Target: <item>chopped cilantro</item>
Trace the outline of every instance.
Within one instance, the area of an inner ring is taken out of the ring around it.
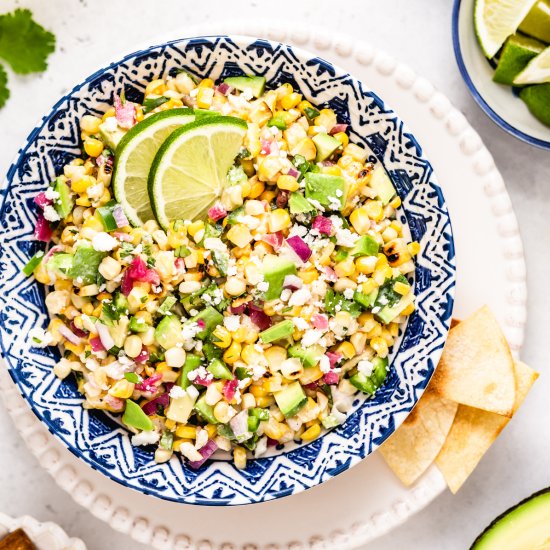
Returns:
[[[7,75],[5,71],[0,64],[0,109],[5,104],[10,95],[9,90],[7,86]]]

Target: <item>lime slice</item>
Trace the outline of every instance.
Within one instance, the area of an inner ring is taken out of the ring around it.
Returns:
[[[525,68],[513,81],[514,85],[542,84],[550,82],[550,47],[548,47],[530,61]]]
[[[519,31],[550,44],[550,0],[539,0],[533,7],[519,26]]]
[[[475,32],[481,47],[486,57],[491,58],[495,55],[509,36],[516,32],[518,27],[537,0],[476,0],[474,15]]]
[[[203,217],[211,205],[220,197],[223,190],[228,184],[227,175],[241,147],[248,126],[244,120],[232,117],[211,116],[204,117],[173,132],[159,150],[153,162],[148,182],[149,194],[157,220],[163,228],[167,229],[171,220],[180,219],[192,219]]]
[[[112,185],[116,199],[121,205],[129,221],[135,226],[142,225],[145,221],[155,219],[150,203],[147,186],[147,180],[154,157],[165,140],[174,130],[194,120],[195,116],[193,110],[184,108],[178,108],[157,113],[148,117],[128,131],[117,146],[115,154],[116,161]]]
[[[527,37],[520,34],[515,34],[507,39],[499,58],[498,64],[493,77],[493,81],[512,86],[516,77],[522,72],[530,61],[544,50],[544,44],[532,38]]]
[[[540,121],[544,124],[550,126],[550,83],[549,83],[526,87],[520,93],[520,97],[526,104],[532,114]]]

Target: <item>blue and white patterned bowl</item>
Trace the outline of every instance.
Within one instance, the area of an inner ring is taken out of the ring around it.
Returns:
[[[441,191],[419,144],[394,112],[374,92],[342,70],[306,52],[281,44],[246,37],[223,36],[179,40],[137,52],[95,73],[61,99],[34,130],[8,172],[0,218],[0,254],[2,285],[0,300],[0,343],[9,373],[36,415],[68,449],[95,469],[123,485],[163,499],[200,505],[232,505],[254,503],[290,495],[324,482],[352,466],[374,450],[400,425],[422,394],[436,366],[445,343],[452,312],[455,281],[454,248],[450,220]],[[101,114],[112,102],[114,93],[125,87],[128,99],[140,101],[146,81],[180,67],[197,76],[216,79],[243,73],[264,74],[270,87],[289,82],[316,105],[333,107],[340,121],[350,124],[352,140],[371,151],[370,160],[384,163],[404,204],[399,215],[423,249],[417,258],[414,286],[418,304],[391,355],[391,370],[386,383],[373,400],[357,398],[347,422],[308,445],[293,444],[249,463],[247,470],[240,471],[227,461],[213,461],[200,471],[192,471],[177,457],[164,464],[155,464],[152,450],[132,446],[127,432],[114,418],[103,412],[84,410],[74,382],[59,381],[51,370],[60,355],[56,349],[34,349],[26,336],[31,328],[48,324],[43,286],[21,274],[21,269],[40,246],[32,237],[36,213],[32,197],[62,170],[63,165],[79,154],[78,120],[86,113]]]

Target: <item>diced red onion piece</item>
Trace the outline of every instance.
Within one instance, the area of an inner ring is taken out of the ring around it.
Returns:
[[[157,389],[156,383],[162,379],[162,375],[157,373],[148,378],[145,379],[141,382],[135,385],[135,389],[139,391],[151,393],[155,392]]]
[[[231,380],[227,380],[224,384],[222,391],[224,397],[227,402],[231,402],[235,395],[238,385],[238,380],[235,378]]]
[[[298,256],[302,262],[307,262],[311,256],[312,252],[310,248],[300,236],[296,235],[286,239],[286,241]]]
[[[82,330],[75,326],[74,321],[71,321],[70,326],[71,331],[77,336],[82,338],[87,336],[88,332],[84,330]]]
[[[327,351],[325,355],[328,357],[330,364],[330,368],[334,368],[338,362],[342,359],[342,355],[339,353]]]
[[[325,266],[324,271],[326,278],[331,282],[335,282],[339,279],[335,271],[329,266]]]
[[[36,204],[43,210],[45,206],[51,205],[52,201],[46,197],[45,192],[40,192],[33,199],[35,203]]]
[[[283,235],[281,231],[277,231],[279,232],[263,235],[261,240],[272,246],[275,251],[279,250],[282,244],[283,240]]]
[[[238,306],[231,306],[230,308],[230,312],[234,315],[240,315],[244,314],[247,310],[248,304],[246,301]]]
[[[128,271],[126,271],[123,276],[122,282],[121,285],[121,290],[124,295],[127,296],[129,295],[133,288],[133,284],[134,282],[130,275],[129,275]]]
[[[137,363],[142,364],[148,361],[149,359],[149,353],[147,348],[144,344],[140,353],[134,360]]]
[[[303,286],[303,282],[301,278],[295,275],[290,274],[292,275],[286,275],[283,282],[283,286],[284,288],[288,288],[294,291],[299,289]]]
[[[169,392],[166,392],[142,405],[142,410],[149,416],[157,414],[159,405],[166,408],[170,402]]]
[[[129,242],[133,240],[132,236],[127,233],[116,231],[113,234],[114,237],[120,241],[125,242]]]
[[[324,167],[330,167],[335,165],[335,162],[328,160],[325,160],[321,162]]]
[[[226,83],[222,83],[216,87],[217,91],[226,96],[232,93],[234,89],[234,88]]]
[[[203,458],[201,460],[188,462],[189,467],[193,469],[198,469],[215,453],[218,448],[217,444],[213,440],[209,440],[199,451]]]
[[[315,390],[318,388],[319,382],[317,381],[315,381],[303,386],[307,389],[311,390]]]
[[[213,378],[211,377],[205,377],[197,376],[193,381],[194,384],[202,385],[206,387],[208,387],[213,382]]]
[[[98,337],[94,337],[89,340],[90,346],[91,344],[92,351],[96,352],[105,351],[105,348],[102,343],[100,338]]]
[[[335,385],[339,383],[339,375],[337,372],[331,371],[327,373],[326,373],[323,378],[324,382],[328,385]]]
[[[106,350],[108,350],[114,347],[115,343],[109,331],[108,327],[100,322],[98,321],[94,324],[98,332],[98,335],[100,339],[102,344]]]
[[[109,394],[107,394],[104,399],[105,403],[110,406],[113,411],[116,412],[120,412],[124,409],[125,402],[124,400],[113,396]]]
[[[268,437],[267,440],[267,446],[269,447],[273,447],[279,445],[279,443],[278,441]]]
[[[118,124],[121,128],[125,129],[129,129],[136,124],[136,114],[135,105],[132,103],[127,101],[123,104],[119,96],[115,96],[114,100],[115,106],[115,116]]]
[[[314,219],[312,224],[312,228],[318,230],[320,234],[330,235],[332,230],[332,222],[330,218],[325,217],[321,215],[317,215]]]
[[[268,155],[270,154],[272,150],[272,146],[274,142],[274,141],[267,140],[262,138],[260,141],[261,143],[261,154],[264,155]]]
[[[337,124],[333,126],[333,127],[328,134],[333,135],[340,132],[346,132],[348,127],[348,125],[346,124]]]
[[[58,330],[59,330],[60,335],[64,337],[66,340],[75,345],[79,345],[82,341],[80,337],[75,334],[65,325],[60,325]]]
[[[234,434],[237,438],[244,436],[250,433],[248,429],[248,410],[246,409],[236,415],[230,420],[229,424]]]
[[[129,222],[121,206],[117,205],[113,210],[113,217],[118,228],[124,227],[129,225]]]
[[[293,167],[292,167],[288,170],[287,174],[295,178],[298,178],[300,174],[300,172],[296,169]]]
[[[51,238],[53,232],[48,221],[45,218],[42,213],[38,213],[37,220],[35,227],[34,233],[34,237],[38,240],[44,242],[50,242]]]
[[[251,303],[248,308],[248,314],[253,323],[261,330],[265,330],[271,326],[272,322],[270,317],[264,312],[263,308],[257,306]]]
[[[217,221],[227,216],[227,211],[223,205],[219,202],[215,204],[208,210],[208,217],[214,221]]]
[[[312,318],[312,323],[314,327],[315,328],[319,330],[327,330],[329,326],[328,319],[326,315],[320,314],[315,314]]]

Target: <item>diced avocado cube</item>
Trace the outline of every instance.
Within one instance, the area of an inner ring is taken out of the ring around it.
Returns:
[[[328,174],[308,172],[305,176],[305,195],[308,200],[316,201],[326,208],[332,210],[342,210],[346,202],[347,188],[346,183],[343,177]]]
[[[179,343],[183,343],[182,325],[179,319],[174,316],[164,316],[155,329],[155,340],[165,349],[169,349],[175,346]]]
[[[260,337],[263,343],[269,343],[278,340],[286,338],[292,335],[294,331],[294,323],[290,320],[284,320],[261,332]]]
[[[362,235],[356,242],[351,252],[352,256],[374,256],[378,254],[380,246],[373,238],[368,235]]]
[[[59,195],[54,202],[54,207],[57,212],[62,219],[66,218],[71,212],[73,208],[74,203],[70,189],[66,182],[62,181],[61,178],[57,178],[54,183],[53,186],[54,191]]]
[[[327,159],[329,157],[342,145],[340,141],[336,138],[325,133],[320,133],[315,135],[312,139],[315,145],[317,150],[317,154],[315,160],[316,162],[320,162]]]
[[[147,331],[150,325],[147,324],[143,318],[141,318],[133,316],[130,320],[129,327],[130,331],[136,333],[142,333]]]
[[[374,169],[371,175],[369,185],[375,192],[384,205],[388,204],[396,194],[395,189],[389,177],[384,168],[380,163]]]
[[[166,410],[166,417],[179,423],[186,424],[194,408],[196,399],[190,394],[186,393],[185,395],[175,398],[171,398],[169,406]]]
[[[126,401],[126,407],[123,415],[122,420],[127,426],[133,427],[139,430],[149,431],[153,430],[154,426],[152,421],[145,413],[139,405],[128,398]]]
[[[288,205],[289,205],[290,213],[295,215],[296,214],[306,213],[315,211],[315,208],[304,196],[297,192],[292,192],[290,195]]]
[[[287,385],[281,390],[274,393],[275,400],[279,408],[285,417],[289,418],[297,414],[307,403],[307,397],[299,381],[295,381]]]
[[[224,80],[225,83],[242,92],[249,90],[255,98],[259,98],[263,94],[265,87],[266,81],[265,77],[257,76],[239,76],[237,77],[229,77]]]
[[[188,374],[192,371],[199,367],[201,363],[201,358],[196,355],[188,353],[181,373],[178,379],[178,385],[185,389],[191,385],[191,382],[188,378]]]
[[[215,416],[214,411],[212,406],[207,404],[205,398],[205,394],[199,398],[195,404],[194,408],[199,414],[203,419],[212,424],[218,424],[219,422]]]
[[[363,308],[368,309],[372,308],[376,300],[378,293],[378,289],[374,289],[370,294],[365,294],[361,292],[356,290],[353,297],[354,301],[363,307]]]
[[[119,128],[118,125],[114,124],[111,120],[112,117],[110,117],[99,126],[99,134],[101,138],[109,148],[113,151],[115,151],[118,144],[126,132]]]
[[[263,259],[262,268],[264,279],[269,285],[268,289],[265,293],[265,299],[267,301],[279,298],[283,289],[284,279],[288,275],[297,273],[296,264],[289,259],[271,254],[267,254]]]
[[[106,255],[106,252],[96,251],[91,244],[81,241],[77,248],[73,257],[72,265],[68,274],[71,279],[80,281],[85,286],[96,282],[98,275],[98,269],[101,262]]]
[[[324,353],[324,349],[320,346],[316,345],[311,346],[306,349],[304,349],[301,345],[297,344],[290,347],[287,354],[291,357],[299,358],[305,368],[309,368],[313,367],[318,364],[321,358]]]
[[[113,211],[117,204],[115,201],[111,201],[103,206],[97,208],[96,212],[97,216],[102,223],[104,227],[105,231],[110,232],[116,230],[118,226],[113,214]]]
[[[178,300],[175,297],[170,295],[171,296],[167,296],[161,305],[158,310],[159,315],[167,315]]]
[[[204,323],[204,327],[202,331],[197,334],[197,338],[203,340],[207,338],[213,331],[215,327],[223,323],[223,315],[217,311],[214,307],[209,306],[190,319],[193,322],[198,322],[202,320]]]
[[[375,313],[375,318],[385,324],[388,324],[401,314],[402,311],[407,307],[414,301],[414,297],[413,293],[410,293],[405,296],[403,296],[397,304],[393,306],[386,306],[381,309]]]
[[[56,274],[67,275],[70,271],[72,267],[73,263],[73,255],[66,253],[59,253],[53,255],[47,262],[47,266],[48,270]]]
[[[234,377],[232,373],[226,365],[219,359],[216,358],[211,361],[209,366],[207,367],[207,371],[211,373],[215,378],[219,379],[228,380],[232,380]]]

